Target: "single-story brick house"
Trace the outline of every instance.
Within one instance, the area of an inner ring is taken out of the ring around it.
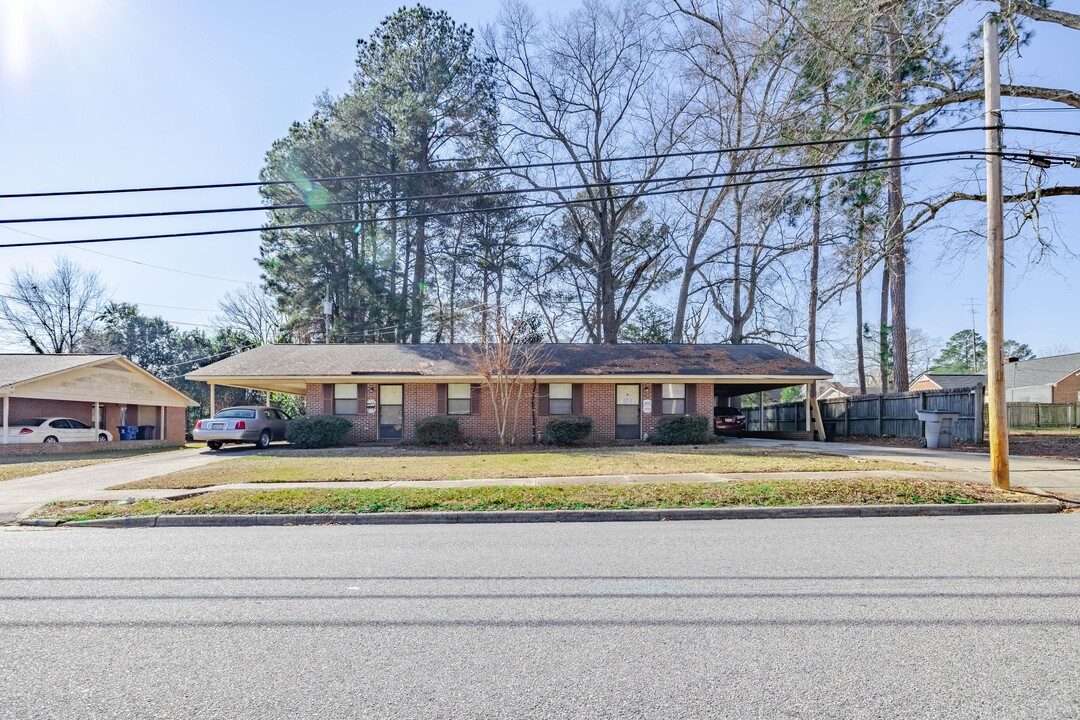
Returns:
[[[186,434],[185,409],[197,403],[121,355],[83,354],[0,354],[0,400],[2,404],[2,422],[0,426],[0,443],[7,444],[8,425],[24,419],[46,417],[72,418],[95,428],[109,430],[117,441],[117,425],[154,425],[154,439],[182,444]]]
[[[928,390],[941,390],[964,389],[981,385],[985,386],[987,382],[986,373],[969,374],[928,372],[922,374],[911,384],[909,389],[914,392]]]
[[[1007,402],[1064,403],[1080,403],[1080,352],[1030,359],[1005,364],[1004,372]]]
[[[768,345],[738,345],[628,344],[608,345],[580,344],[540,345],[535,370],[527,374],[516,424],[516,441],[525,443],[542,434],[547,421],[563,416],[588,416],[594,420],[594,441],[639,440],[649,434],[664,415],[712,415],[712,408],[736,396],[829,379],[831,373]],[[216,384],[306,396],[307,414],[338,414],[349,418],[353,425],[351,442],[412,440],[417,419],[439,415],[456,417],[466,438],[491,441],[497,435],[491,397],[465,344],[348,344],[304,345],[269,344],[239,354],[189,373],[186,378],[210,383],[212,404]]]

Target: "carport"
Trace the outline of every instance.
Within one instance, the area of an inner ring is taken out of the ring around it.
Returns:
[[[8,444],[7,428],[13,422],[32,417],[67,417],[76,419],[98,429],[107,429],[116,435],[116,427],[122,425],[154,425],[154,440],[183,443],[186,431],[185,418],[186,408],[197,403],[121,355],[59,354],[0,354],[0,397],[2,401],[2,419],[0,423],[0,444]]]

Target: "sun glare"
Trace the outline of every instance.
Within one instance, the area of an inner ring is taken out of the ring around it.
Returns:
[[[102,9],[103,0],[0,0],[0,37],[3,43],[0,49],[0,61],[4,75],[13,80],[22,80],[32,72],[34,63],[51,54],[67,55],[79,37],[86,35]]]

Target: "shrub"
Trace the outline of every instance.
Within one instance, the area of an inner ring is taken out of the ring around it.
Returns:
[[[448,445],[463,441],[458,419],[451,417],[436,416],[423,418],[417,421],[415,431],[417,443],[424,445]]]
[[[312,415],[310,416],[300,416],[290,419],[286,426],[286,439],[293,445],[300,448],[323,448],[341,445],[352,426],[349,420],[343,417],[331,415]]]
[[[707,443],[712,441],[711,426],[711,418],[705,416],[696,415],[692,416],[668,416],[660,419],[650,439],[652,443],[663,445],[675,445]]]
[[[583,442],[591,432],[593,427],[593,420],[588,417],[568,417],[549,420],[545,428],[545,438],[550,443],[558,445],[573,445]]]

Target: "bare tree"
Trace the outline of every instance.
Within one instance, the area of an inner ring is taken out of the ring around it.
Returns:
[[[651,16],[643,0],[592,0],[563,17],[541,23],[522,1],[508,0],[496,28],[486,34],[489,51],[496,60],[505,109],[503,130],[509,141],[503,154],[508,163],[553,161],[568,164],[533,167],[517,173],[523,183],[566,203],[547,240],[547,249],[559,255],[584,309],[583,322],[591,342],[616,343],[620,326],[634,313],[642,297],[661,282],[666,254],[666,234],[660,226],[650,226],[641,193],[657,188],[660,172],[686,128],[681,118],[688,100],[669,80],[661,36],[665,26]],[[613,156],[650,156],[637,162],[612,163]]]
[[[84,269],[66,256],[55,258],[52,271],[47,275],[39,275],[32,267],[12,268],[10,276],[10,290],[0,297],[0,314],[10,335],[26,341],[36,353],[72,353],[82,336],[94,327],[104,306],[106,290],[97,272]]]
[[[534,329],[522,314],[510,319],[502,308],[490,308],[479,315],[487,326],[478,330],[477,335],[485,339],[465,346],[476,371],[482,378],[491,398],[496,429],[500,445],[514,444],[518,429],[517,424],[522,402],[529,390],[528,377],[541,371],[545,358],[545,346],[535,342]]]
[[[286,321],[284,314],[279,311],[272,297],[259,286],[250,283],[238,289],[227,293],[218,304],[222,314],[214,320],[221,327],[239,330],[262,344],[281,341],[282,331]]]

